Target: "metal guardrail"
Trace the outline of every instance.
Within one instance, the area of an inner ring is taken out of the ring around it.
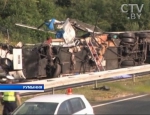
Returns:
[[[112,70],[97,72],[90,73],[86,74],[82,74],[71,76],[64,77],[60,78],[51,79],[41,80],[32,82],[18,83],[19,84],[44,84],[45,90],[46,91],[47,89],[51,89],[57,87],[62,87],[67,85],[78,84],[80,83],[93,81],[106,79],[111,78],[117,76],[128,74],[134,74],[139,73],[146,72],[150,71],[150,64],[146,64],[148,65],[145,65],[133,67],[124,68]],[[21,92],[21,94],[26,94],[26,92]],[[31,92],[30,93],[31,95]]]
[[[132,73],[132,76],[130,73],[131,77],[122,77],[122,76],[115,78],[117,77],[113,78],[102,79],[100,80],[92,81],[79,83],[68,85],[60,86],[53,88],[46,89],[44,92],[39,92],[29,93],[25,93],[21,94],[22,97],[27,96],[39,94],[43,94],[49,92],[47,93],[54,94],[55,91],[66,89],[71,87],[72,88],[80,87],[90,85],[95,84],[95,88],[97,88],[97,84],[100,83],[112,82],[116,81],[125,80],[133,79],[133,77],[138,78],[143,76],[146,75],[150,74],[150,70],[149,72],[145,72],[134,74],[135,75],[134,77]]]

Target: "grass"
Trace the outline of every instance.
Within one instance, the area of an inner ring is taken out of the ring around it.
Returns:
[[[140,77],[135,79],[135,81],[134,83],[132,79],[127,80],[123,80],[112,82],[102,83],[98,83],[98,87],[104,86],[104,85],[109,87],[110,89],[109,91],[97,90],[94,89],[94,85],[91,85],[83,87],[74,88],[73,91],[74,94],[81,94],[85,95],[86,98],[91,102],[100,101],[104,101],[114,99],[131,95],[139,94],[144,93],[149,93],[150,91],[150,75],[145,75],[147,76]],[[33,97],[37,95],[32,95],[34,96],[22,97],[22,102],[23,102],[28,99]],[[55,91],[55,94],[65,93],[67,91],[65,90],[61,90],[59,91]],[[2,110],[2,106],[0,106],[0,114]],[[49,94],[52,92],[47,93]]]

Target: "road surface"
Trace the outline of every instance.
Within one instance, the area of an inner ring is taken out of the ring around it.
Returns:
[[[94,110],[95,114],[115,114],[113,115],[118,114],[127,114],[125,115],[132,114],[150,114],[150,95],[146,94],[138,96],[137,96],[123,99],[111,101],[103,103],[99,103],[99,104],[97,103],[93,105],[92,103]]]

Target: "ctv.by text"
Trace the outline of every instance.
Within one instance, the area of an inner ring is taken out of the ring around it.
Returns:
[[[122,4],[121,6],[121,10],[123,13],[130,13],[130,17],[129,15],[128,19],[140,19],[141,17],[141,13],[144,5],[143,3],[140,7],[138,4]],[[130,11],[131,12],[129,12],[129,11]],[[136,12],[138,13],[135,13]]]

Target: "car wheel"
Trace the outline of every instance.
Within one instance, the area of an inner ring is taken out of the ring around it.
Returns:
[[[135,43],[137,41],[135,39],[131,38],[122,38],[121,41],[121,43]]]
[[[137,35],[140,37],[138,38],[146,38],[150,37],[150,35],[149,37],[147,33],[141,33]]]
[[[121,38],[135,38],[135,34],[131,33],[120,33],[119,36]]]
[[[54,72],[52,77],[55,78],[59,76],[61,72],[61,68],[60,64],[56,64],[55,71],[56,72]]]
[[[6,58],[1,58],[0,60],[0,64],[2,68],[9,69],[13,69],[13,64],[11,60]]]
[[[135,64],[136,63],[132,60],[124,60],[126,61],[122,61],[121,66],[121,67],[134,66]]]

